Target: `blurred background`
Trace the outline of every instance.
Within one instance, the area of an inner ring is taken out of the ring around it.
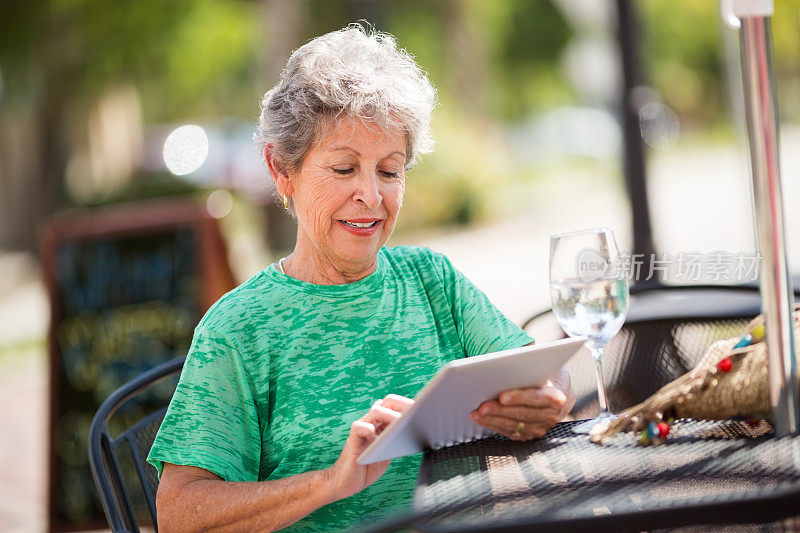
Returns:
[[[60,329],[48,342],[50,323],[84,308],[66,309],[65,272],[79,267],[93,283],[89,248],[62,244],[108,223],[101,213],[114,213],[110,227],[149,222],[132,213],[162,215],[189,198],[220,231],[211,248],[223,257],[222,280],[205,294],[245,280],[292,249],[295,227],[274,200],[272,181],[251,140],[260,98],[275,82],[291,51],[315,36],[362,19],[394,35],[430,75],[440,99],[433,126],[438,148],[408,175],[407,197],[392,244],[421,244],[446,254],[511,318],[519,323],[549,305],[547,270],[549,233],[594,226],[612,226],[624,250],[633,250],[632,206],[625,188],[623,110],[635,112],[646,177],[649,212],[654,250],[660,253],[753,253],[755,249],[737,31],[723,22],[717,2],[688,0],[631,0],[634,40],[627,43],[638,67],[635,87],[622,99],[624,85],[617,2],[594,0],[240,0],[103,2],[94,0],[5,1],[0,19],[0,429],[0,530],[91,529],[97,509],[83,497],[50,496],[51,458],[63,463],[86,454],[80,441],[91,418],[67,418],[75,436],[54,430],[57,444],[51,445],[52,414],[65,415],[50,403],[52,383],[48,344],[65,351]],[[800,213],[792,209],[800,193],[800,0],[777,1],[773,21],[788,245],[793,272],[800,270]],[[190,314],[163,354],[180,355],[196,318]],[[70,493],[93,492],[87,470],[84,477],[60,474]],[[90,383],[97,397],[117,387],[127,373],[98,388],[102,371]],[[201,290],[214,267],[202,267],[197,280],[179,290]],[[145,239],[122,246],[126,250],[163,246],[162,241]],[[70,370],[56,369],[54,379],[64,381]],[[170,253],[181,255],[180,237]]]

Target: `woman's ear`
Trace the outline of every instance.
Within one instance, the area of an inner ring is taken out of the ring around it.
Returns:
[[[273,150],[273,145],[267,144],[264,150],[264,156],[268,166],[271,176],[275,182],[278,193],[282,196],[291,197],[293,193],[293,189],[291,180],[284,166],[276,160]]]

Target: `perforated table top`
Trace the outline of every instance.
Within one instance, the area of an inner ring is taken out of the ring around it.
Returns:
[[[800,437],[775,439],[766,421],[754,427],[740,421],[715,422],[684,420],[676,422],[666,443],[655,447],[640,447],[631,433],[618,435],[606,446],[590,443],[587,436],[572,433],[573,422],[560,423],[541,439],[521,444],[498,436],[425,453],[415,496],[415,529],[445,531],[516,529],[522,531],[565,529],[639,530],[707,523],[746,522],[763,523],[800,515]],[[771,524],[780,529],[786,522]]]

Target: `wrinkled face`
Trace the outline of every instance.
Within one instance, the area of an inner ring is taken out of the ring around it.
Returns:
[[[353,118],[344,118],[337,121],[335,127],[308,152],[298,172],[290,174],[292,196],[300,230],[298,244],[310,245],[336,268],[342,270],[357,270],[372,265],[376,259],[377,253],[392,233],[403,198],[405,185],[406,135],[398,132],[384,132],[376,124]]]

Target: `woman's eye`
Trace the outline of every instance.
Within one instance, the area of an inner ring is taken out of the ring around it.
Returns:
[[[334,168],[336,167],[332,168],[332,169],[335,173],[343,175],[349,174],[353,172],[354,168],[350,167],[346,168]]]
[[[385,171],[381,171],[381,172],[384,176],[392,178],[396,178],[399,176],[399,172],[393,172]]]

